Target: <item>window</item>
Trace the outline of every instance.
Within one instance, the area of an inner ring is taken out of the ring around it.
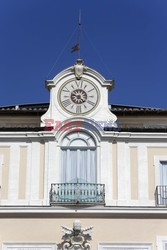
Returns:
[[[160,161],[160,185],[163,186],[167,186],[167,161]]]
[[[154,158],[155,174],[155,180],[156,186],[158,186],[167,185],[167,177],[166,179],[167,175],[167,155],[155,155]]]
[[[56,248],[56,244],[52,243],[44,244],[46,243],[16,243],[18,244],[14,243],[4,243],[2,249],[5,250],[35,250],[33,249],[38,250],[54,250],[58,249]]]
[[[158,236],[157,239],[157,249],[160,250],[167,250],[167,236]]]
[[[167,158],[166,156],[162,156],[160,157],[156,156],[155,159],[155,167],[156,173],[155,171],[156,180],[156,184],[155,197],[156,205],[159,206],[167,206]]]
[[[151,250],[151,244],[122,244],[106,243],[100,243],[99,246],[98,250]]]
[[[94,139],[88,134],[84,132],[74,132],[69,134],[63,139],[63,140],[61,148],[61,181],[64,183],[70,182],[91,183],[96,183],[96,145]]]

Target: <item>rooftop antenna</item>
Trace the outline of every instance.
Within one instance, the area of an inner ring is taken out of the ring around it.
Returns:
[[[80,58],[80,49],[81,35],[81,9],[79,9],[79,13],[78,24],[78,36],[77,40],[78,40],[76,45],[72,47],[71,52],[76,52],[77,50],[78,54],[78,58]]]

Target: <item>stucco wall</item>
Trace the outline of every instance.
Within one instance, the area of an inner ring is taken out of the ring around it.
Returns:
[[[141,133],[138,139],[134,140],[129,137],[126,139],[123,138],[113,139],[111,133],[106,140],[102,138],[97,147],[97,182],[105,184],[106,198],[106,205],[111,206],[133,205],[140,206],[155,206],[154,194],[156,185],[159,185],[159,166],[160,158],[167,159],[167,143],[154,141],[150,136],[151,141],[143,138]],[[56,137],[51,140],[43,140],[43,134],[34,139],[24,135],[23,139],[10,138],[0,142],[0,197],[0,205],[49,205],[49,194],[51,183],[57,183],[61,182],[61,142],[57,141]]]
[[[97,249],[99,243],[107,242],[116,243],[152,243],[152,249],[155,250],[156,246],[157,236],[167,236],[167,219],[118,219],[100,218],[102,219],[92,218],[87,219],[81,218],[82,227],[94,226],[92,236],[93,240],[91,241],[92,249],[93,250]],[[62,241],[63,232],[61,230],[61,225],[63,225],[71,228],[75,218],[66,218],[34,219],[28,219],[22,218],[24,219],[0,219],[0,245],[7,242],[20,243],[53,243],[60,244]]]

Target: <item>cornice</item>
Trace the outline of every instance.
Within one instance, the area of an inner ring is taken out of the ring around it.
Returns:
[[[71,217],[78,218],[76,217],[85,218],[127,218],[131,219],[136,218],[167,218],[167,208],[147,207],[139,207],[135,208],[129,207],[114,207],[94,208],[96,207],[91,208],[87,208],[83,209],[78,207],[69,209],[70,208],[60,207],[53,207],[47,206],[45,207],[1,207],[0,210],[0,218],[67,218]]]
[[[106,139],[119,141],[120,140],[129,140],[127,141],[136,140],[141,140],[141,141],[146,139],[148,140],[155,141],[160,140],[161,142],[167,140],[167,133],[143,133],[127,132],[107,131],[99,131],[99,136],[100,134],[101,138]],[[16,131],[10,132],[6,132],[2,131],[4,132],[0,132],[0,139],[21,139],[29,138],[44,139],[42,138],[54,139],[59,131],[50,131],[26,132],[28,131],[22,132],[18,131],[17,133]],[[92,129],[91,132],[93,132]],[[98,129],[97,127],[96,130]]]
[[[0,139],[25,139],[27,138],[32,139],[30,138],[34,139],[34,138],[38,139],[42,138],[40,139],[48,139],[55,138],[55,136],[53,132],[51,131],[46,131],[48,132],[43,131],[37,132],[19,132],[13,131],[15,132],[0,132]]]

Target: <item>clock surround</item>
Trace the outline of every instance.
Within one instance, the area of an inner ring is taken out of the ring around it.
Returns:
[[[93,69],[86,66],[81,59],[77,59],[76,63],[72,66],[64,70],[59,73],[51,80],[46,80],[45,84],[47,88],[50,92],[50,104],[48,109],[45,114],[41,118],[41,127],[45,126],[46,119],[49,119],[53,121],[58,121],[62,122],[70,120],[70,121],[78,119],[80,120],[83,118],[90,119],[98,122],[107,121],[113,122],[117,120],[117,117],[109,110],[108,103],[108,91],[111,91],[114,85],[114,80],[106,80],[103,76]],[[66,90],[66,99],[61,94],[64,86],[68,87],[67,84],[71,84],[74,85],[74,89],[70,85],[70,89]],[[83,85],[81,86],[81,82],[82,82],[88,85],[85,90]],[[87,92],[92,88],[95,92]]]
[[[73,115],[84,115],[88,114],[96,109],[100,100],[100,93],[98,87],[91,81],[83,77],[80,79],[73,78],[65,82],[59,90],[58,93],[57,97],[60,107],[66,112]]]

